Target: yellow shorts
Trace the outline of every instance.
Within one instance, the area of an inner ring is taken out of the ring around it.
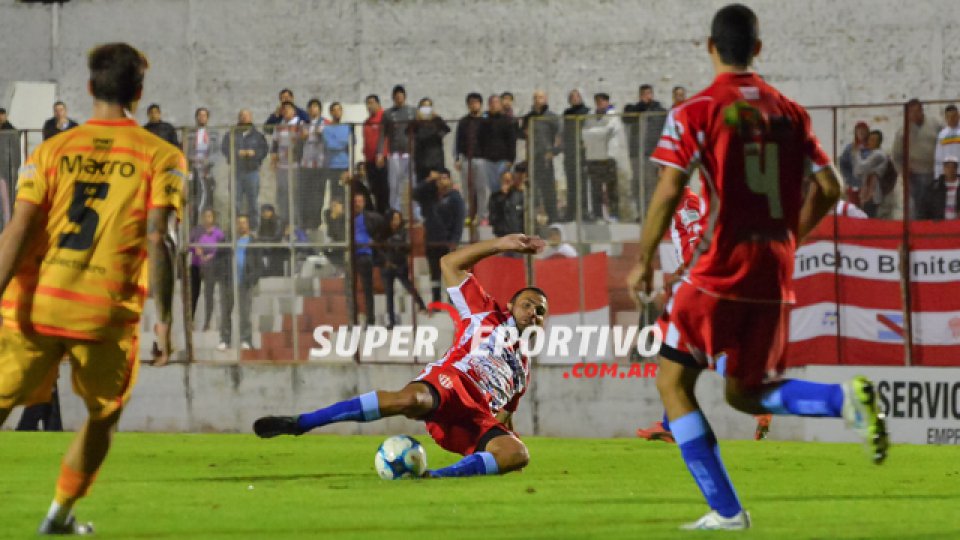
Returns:
[[[64,359],[71,362],[73,389],[84,401],[92,418],[103,418],[122,408],[128,400],[137,376],[139,364],[138,343],[139,327],[131,327],[120,340],[100,341],[88,341],[35,334],[23,334],[19,330],[2,326],[0,330],[0,409],[7,409],[20,404],[27,405],[49,401],[53,385],[57,378],[59,365]]]

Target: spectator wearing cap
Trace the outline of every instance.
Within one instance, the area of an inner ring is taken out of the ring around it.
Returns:
[[[268,153],[268,147],[265,136],[253,126],[253,115],[250,109],[243,109],[239,111],[237,125],[224,136],[221,146],[221,152],[232,166],[232,170],[236,178],[236,196],[235,201],[236,215],[245,214],[250,216],[250,227],[256,228],[259,222],[257,216],[260,181],[260,168]]]
[[[935,159],[937,140],[941,127],[936,121],[926,118],[923,106],[919,100],[911,99],[907,105],[907,114],[910,132],[909,137],[909,176],[910,198],[910,213],[916,219],[919,203],[923,198],[923,193],[930,185],[934,179]],[[896,133],[893,146],[892,159],[898,171],[902,176],[904,170],[903,156],[904,152],[904,135],[902,126]],[[905,214],[908,209],[904,208]]]
[[[416,111],[413,107],[406,104],[406,91],[403,85],[396,85],[393,89],[392,94],[393,106],[385,111],[383,117],[383,127],[378,147],[378,167],[386,164],[390,194],[389,199],[389,208],[403,209],[401,198],[408,190],[410,179],[409,171],[410,165],[410,153],[412,149],[412,142],[409,136],[411,123],[416,117]]]
[[[501,176],[511,168],[516,158],[517,134],[515,121],[503,114],[500,95],[491,95],[488,99],[488,107],[487,116],[481,124],[478,136],[478,144],[484,170],[484,182],[479,183],[477,192],[478,214],[482,225],[488,217],[487,207],[484,203],[489,201],[491,195],[499,190],[501,186]]]
[[[288,102],[294,104],[294,108],[297,116],[301,121],[305,123],[309,122],[309,116],[307,112],[295,105],[293,92],[289,88],[284,88],[279,93],[279,102],[274,112],[270,114],[264,124],[265,130],[268,134],[272,133],[273,126],[283,122],[283,104]]]
[[[960,159],[960,113],[955,105],[951,104],[946,107],[944,111],[944,117],[946,125],[940,132],[937,139],[937,144],[935,152],[935,175],[938,177],[943,174],[943,163],[946,157],[952,156]]]
[[[42,128],[43,140],[47,140],[60,133],[78,126],[76,121],[68,117],[67,107],[63,101],[56,101],[53,107],[54,116],[46,120]]]
[[[6,109],[0,107],[0,204],[0,230],[4,227],[11,217],[14,198],[16,181],[21,162],[21,154],[20,135],[12,124],[8,121]]]
[[[299,197],[296,197],[295,203],[299,208],[298,215],[302,217],[302,223],[296,224],[308,229],[316,229],[320,224],[323,205],[323,199],[326,188],[326,178],[323,174],[324,160],[324,138],[326,126],[326,122],[322,115],[322,102],[316,98],[312,98],[308,102],[307,111],[310,119],[302,125],[301,138],[303,139],[299,178],[300,184]]]
[[[175,146],[180,147],[180,143],[177,134],[176,129],[169,123],[162,120],[162,113],[159,105],[155,103],[149,106],[147,110],[148,122],[143,125],[144,129],[165,140]]]
[[[472,92],[467,95],[465,100],[468,111],[457,123],[454,150],[455,164],[461,175],[461,180],[465,186],[467,201],[476,201],[470,205],[474,214],[478,212],[477,206],[485,202],[477,197],[479,183],[484,181],[486,172],[483,166],[478,140],[483,118],[482,114],[483,100],[482,95],[476,92]]]
[[[365,102],[368,113],[368,117],[364,122],[362,130],[363,138],[363,155],[367,181],[378,212],[385,213],[389,207],[389,199],[390,195],[387,170],[383,163],[378,159],[378,149],[382,135],[384,113],[378,95],[371,94],[366,97]]]
[[[464,200],[453,184],[449,170],[441,169],[428,175],[427,181],[415,188],[414,196],[421,206],[423,215],[426,241],[425,252],[430,273],[432,297],[432,301],[436,302],[440,301],[441,281],[440,259],[458,246],[462,236],[466,211]]]
[[[291,195],[296,196],[298,190],[300,163],[303,146],[303,139],[302,135],[305,125],[297,115],[296,108],[292,102],[284,102],[282,106],[283,116],[283,122],[274,126],[273,140],[271,151],[271,163],[276,173],[276,200],[277,212],[282,219],[287,222],[291,222]],[[297,215],[292,217],[294,223],[299,225],[301,216]],[[295,209],[299,215],[299,205],[294,205]]]
[[[919,218],[934,220],[954,220],[960,217],[960,179],[958,175],[958,167],[960,160],[957,156],[949,155],[944,158],[942,165],[943,172],[926,191],[920,207]]]

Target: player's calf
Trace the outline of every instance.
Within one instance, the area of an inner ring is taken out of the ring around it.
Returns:
[[[466,456],[456,463],[447,467],[426,472],[425,476],[434,478],[451,477],[462,477],[504,474],[524,468],[529,462],[529,454],[525,445],[517,438],[511,434],[504,434],[491,439],[483,450]]]

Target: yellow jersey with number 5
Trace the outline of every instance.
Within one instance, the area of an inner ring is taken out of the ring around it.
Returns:
[[[112,339],[139,321],[147,291],[145,286],[147,214],[151,208],[170,207],[180,216],[186,170],[185,158],[179,149],[138,126],[134,120],[93,120],[42,143],[20,170],[16,199],[37,205],[45,219],[37,234],[27,239],[26,256],[3,296],[0,306],[4,325],[24,332],[88,340]]]

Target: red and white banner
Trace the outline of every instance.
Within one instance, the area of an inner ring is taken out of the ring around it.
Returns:
[[[795,282],[797,301],[792,313],[789,364],[793,366],[812,364],[869,364],[902,365],[906,356],[900,253],[903,237],[903,224],[898,222],[847,218],[826,219],[797,252],[795,264]],[[915,365],[960,365],[960,222],[917,222],[910,224],[910,257],[909,264]]]

